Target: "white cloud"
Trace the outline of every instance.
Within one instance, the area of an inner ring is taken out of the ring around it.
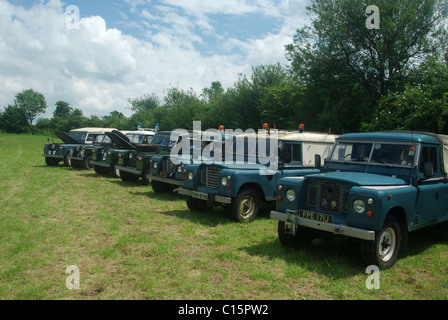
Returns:
[[[239,73],[250,73],[251,67],[263,63],[275,63],[284,56],[284,46],[299,24],[295,25],[295,16],[301,17],[304,13],[286,14],[287,9],[299,6],[302,2],[283,1],[274,10],[269,10],[270,1],[207,1],[193,0],[180,2],[172,0],[166,0],[160,3],[155,13],[141,7],[150,1],[136,1],[124,0],[130,5],[129,12],[139,12],[140,26],[148,31],[146,39],[139,39],[114,28],[108,28],[104,19],[98,15],[80,19],[79,29],[67,28],[65,6],[60,0],[43,1],[30,8],[21,7],[4,0],[0,0],[0,81],[3,85],[0,95],[0,107],[12,103],[16,94],[25,89],[31,88],[45,95],[49,107],[46,116],[51,117],[56,100],[67,101],[72,107],[82,109],[85,115],[106,115],[115,109],[129,116],[128,99],[152,93],[161,94],[169,87],[178,83],[181,88],[191,88],[198,92],[218,79],[227,88],[237,80]],[[259,39],[238,40],[233,38],[224,39],[224,35],[216,35],[225,50],[217,54],[205,55],[196,49],[197,44],[203,44],[203,36],[215,32],[210,14],[234,14],[239,15],[255,11],[288,16],[278,34],[270,33]],[[232,51],[235,46],[240,49],[238,55]]]

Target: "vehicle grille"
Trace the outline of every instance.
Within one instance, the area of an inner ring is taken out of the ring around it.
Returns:
[[[201,172],[201,183],[206,185],[207,187],[212,188],[218,188],[219,184],[219,182],[220,168],[211,166],[212,167],[208,167]]]
[[[176,170],[175,169],[176,167],[175,166],[169,158],[163,160],[162,171],[168,173],[175,173]]]
[[[137,153],[131,152],[130,154],[129,152],[128,164],[129,166],[136,167]]]
[[[340,184],[332,182],[325,182],[318,185],[310,185],[308,188],[307,201],[307,205],[311,207],[315,207],[317,210],[333,214],[339,214],[348,211],[348,198],[349,192],[348,190],[344,190]]]

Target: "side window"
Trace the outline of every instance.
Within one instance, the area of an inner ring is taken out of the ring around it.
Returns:
[[[281,159],[286,163],[291,163],[293,162],[298,163],[302,163],[302,145],[297,143],[284,143],[281,152]]]
[[[441,174],[440,173],[438,169],[438,165],[437,148],[433,147],[422,146],[422,149],[420,163],[420,170],[419,168],[420,173],[424,173],[424,163],[428,162],[432,162],[433,163],[434,173],[436,176]]]
[[[86,141],[89,142],[93,142],[95,138],[97,135],[93,134],[88,134],[87,139]]]

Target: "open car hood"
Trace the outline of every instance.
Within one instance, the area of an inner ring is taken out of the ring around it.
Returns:
[[[131,144],[129,139],[127,136],[116,130],[111,131],[113,132],[107,132],[105,133],[119,148],[129,150],[134,150],[137,148],[132,144]]]
[[[67,133],[62,131],[56,131],[55,134],[56,135],[64,142],[62,143],[69,144],[82,144],[84,143],[74,138]]]

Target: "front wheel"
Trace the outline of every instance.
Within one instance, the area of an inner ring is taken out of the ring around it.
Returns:
[[[361,249],[364,261],[368,265],[375,265],[382,269],[387,269],[393,266],[400,252],[402,241],[402,232],[401,225],[397,219],[393,217],[386,218],[386,220],[382,229],[376,233],[374,241],[367,241],[362,243]]]
[[[84,159],[82,165],[85,170],[89,170],[93,168],[93,165],[91,164],[92,158],[92,156],[88,156],[88,157]]]
[[[151,183],[152,188],[155,193],[165,193],[172,192],[174,189],[175,188],[171,185],[170,184],[154,180],[152,180]]]
[[[64,158],[64,166],[67,167],[71,167],[71,153],[68,153]]]
[[[187,197],[186,202],[187,206],[190,211],[197,212],[203,212],[210,211],[213,207],[207,204],[207,202],[203,200],[195,199],[191,197]]]
[[[59,159],[47,157],[45,157],[45,161],[48,166],[57,166],[59,163]]]
[[[296,226],[297,230],[295,235],[292,234],[286,231],[286,223],[283,221],[278,221],[278,235],[281,245],[294,248],[304,248],[311,245],[312,241],[316,236],[313,231],[307,228],[299,226]]]
[[[112,164],[110,168],[110,175],[115,178],[120,178],[120,170],[116,168],[116,165],[114,164]]]
[[[236,221],[240,222],[249,221],[249,222],[253,220],[258,216],[260,204],[260,199],[258,194],[255,190],[251,188],[247,188],[238,194],[237,198],[233,202],[231,210],[232,218]]]
[[[120,177],[123,182],[137,182],[139,178],[139,175],[138,175],[124,171],[120,171]]]

